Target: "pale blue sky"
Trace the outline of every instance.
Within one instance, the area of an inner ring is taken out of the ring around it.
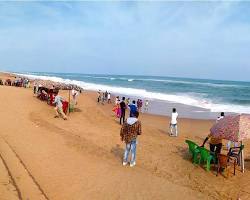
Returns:
[[[159,75],[185,77],[242,80],[250,80],[250,2],[143,2],[114,2],[0,2],[0,70],[25,71],[70,72],[108,74],[126,74]]]

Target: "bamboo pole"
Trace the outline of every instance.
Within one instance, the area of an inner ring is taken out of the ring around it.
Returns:
[[[69,90],[68,103],[68,116],[70,113],[70,91],[72,90]]]
[[[244,164],[245,164],[244,161],[244,149],[242,149],[240,157],[241,163],[241,168],[243,174],[244,172],[245,167]],[[241,145],[243,145],[243,143],[241,140]]]

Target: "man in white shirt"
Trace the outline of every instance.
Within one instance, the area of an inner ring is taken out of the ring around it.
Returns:
[[[112,103],[111,102],[111,94],[109,92],[107,97],[108,99],[108,104]]]
[[[73,99],[73,101],[74,105],[77,105],[77,96],[79,95],[78,91],[73,88],[71,92]]]
[[[176,112],[176,108],[173,108],[172,113],[170,125],[170,136],[174,136],[177,137],[178,132],[177,129],[177,123],[178,113]]]

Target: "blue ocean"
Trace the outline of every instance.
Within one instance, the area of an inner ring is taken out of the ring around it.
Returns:
[[[211,112],[219,112],[250,113],[250,82],[229,81],[219,80],[198,79],[166,77],[160,76],[143,76],[121,75],[103,75],[87,74],[65,73],[30,72],[28,73],[18,73],[23,74],[31,78],[38,78],[79,85],[80,86],[87,90],[98,91],[96,90],[108,91],[114,94],[121,94],[129,96],[138,97],[144,99],[148,99],[164,101],[172,103],[176,103],[205,109]]]

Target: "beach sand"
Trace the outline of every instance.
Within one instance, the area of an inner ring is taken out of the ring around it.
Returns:
[[[31,89],[20,88],[7,86],[0,86],[0,128],[0,200],[25,199],[35,200],[39,199],[62,200],[107,199],[210,199],[250,199],[250,143],[246,141],[245,145],[245,174],[241,173],[238,168],[235,176],[231,173],[227,179],[220,174],[217,178],[215,170],[208,172],[201,167],[192,165],[185,140],[190,139],[200,144],[209,132],[210,128],[214,122],[210,120],[179,119],[179,134],[177,138],[168,136],[169,117],[143,114],[139,117],[142,122],[142,134],[139,138],[137,152],[137,165],[133,168],[122,166],[122,158],[124,150],[124,145],[119,138],[120,126],[118,120],[113,115],[111,105],[96,104],[96,92],[83,92],[78,98],[77,111],[70,113],[68,121],[54,118],[54,111],[52,107],[34,97]],[[68,91],[61,91],[62,96],[68,98]],[[1,74],[0,78],[6,79],[7,74]]]

